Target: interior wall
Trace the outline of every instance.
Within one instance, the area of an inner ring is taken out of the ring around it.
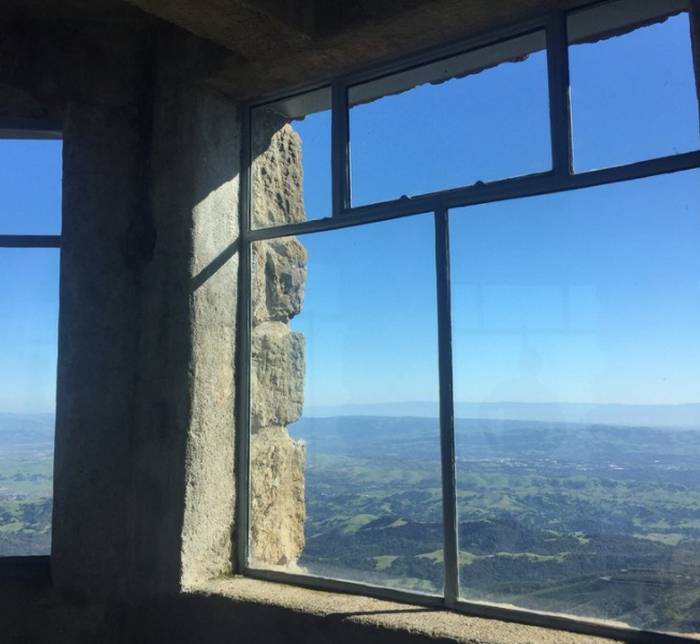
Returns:
[[[0,630],[3,642],[134,641],[136,607],[157,597],[176,597],[183,585],[230,570],[233,505],[233,393],[237,272],[239,125],[237,106],[192,82],[187,69],[206,47],[182,31],[162,25],[46,24],[17,22],[3,36],[0,63],[11,57],[13,64],[0,65],[0,121],[42,127],[49,121],[63,124],[63,212],[53,534],[50,570],[0,569]]]

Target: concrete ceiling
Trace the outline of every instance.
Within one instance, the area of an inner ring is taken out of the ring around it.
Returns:
[[[170,23],[218,46],[216,55],[207,57],[197,73],[200,78],[234,99],[250,98],[325,79],[361,66],[517,22],[557,8],[567,7],[579,0],[390,0],[4,0],[1,20],[16,17],[48,21],[147,22],[151,24]]]
[[[574,0],[405,0],[126,0],[136,7],[212,42],[231,52],[231,57],[211,70],[209,81],[233,98],[245,98],[285,89],[301,84],[324,79],[363,65],[523,20],[553,9],[570,6]]]
[[[1,19],[6,20],[26,19],[31,20],[54,21],[126,22],[138,21],[143,19],[143,14],[123,0],[3,0]]]

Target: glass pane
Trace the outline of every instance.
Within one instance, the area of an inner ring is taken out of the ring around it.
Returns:
[[[700,600],[700,336],[700,170],[579,191],[477,207],[450,213],[452,265],[457,458],[461,596],[613,621],[648,629],[697,632]]]
[[[26,140],[0,139],[0,161],[2,168],[0,175],[0,235],[11,234],[28,234],[55,235],[61,233],[62,142],[54,140]]]
[[[59,255],[58,249],[0,249],[0,275],[3,287],[0,291],[0,420],[0,556],[43,555],[50,553],[55,397],[56,381]]]
[[[252,352],[251,565],[420,591],[442,591],[442,521],[438,422],[434,403],[423,418],[416,417],[415,408],[437,399],[437,358],[433,215],[420,215],[412,218],[253,244],[254,285]]]
[[[668,16],[669,12],[687,3],[667,0],[647,2],[623,0],[572,13],[569,18],[571,89],[575,169],[581,171],[613,166],[696,150],[700,144],[700,127],[698,119],[698,102],[693,67],[688,13],[683,12]]]
[[[331,88],[324,88],[310,93],[289,98],[254,109],[251,116],[252,138],[251,207],[253,228],[262,228],[331,216],[332,206],[331,152]]]
[[[549,170],[551,166],[547,72],[544,33],[535,33],[350,88],[349,92],[350,118],[352,202],[355,206],[410,196]]]

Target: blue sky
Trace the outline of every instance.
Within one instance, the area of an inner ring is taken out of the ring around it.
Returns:
[[[460,401],[679,403],[700,401],[700,252],[700,173],[694,171],[580,191],[455,210],[450,213],[455,396]],[[309,273],[304,310],[291,324],[307,337],[306,407],[437,399],[437,354],[433,217],[428,215],[301,237],[309,253]],[[523,62],[502,65],[475,76],[427,86],[354,108],[350,118],[353,201],[354,205],[549,169],[550,164],[545,55],[538,52]],[[572,113],[576,170],[589,170],[697,149],[700,144],[687,15],[621,37],[571,48]],[[330,205],[330,119],[319,113],[294,124],[304,142],[305,200],[309,217],[327,216]]]
[[[700,252],[700,183],[696,171],[588,190],[457,210],[450,213],[456,399],[463,401],[679,402],[700,402]],[[301,237],[309,253],[309,273],[304,310],[291,324],[307,337],[306,401],[308,406],[437,399],[437,355],[433,217],[426,215]],[[353,108],[351,115],[353,203],[358,204],[545,170],[550,166],[545,55],[537,52],[522,63],[508,63],[474,76],[418,89]],[[571,49],[572,103],[576,169],[585,170],[696,149],[700,140],[686,16],[632,34]],[[58,288],[58,251],[0,249],[0,347],[0,411],[49,412],[54,406]],[[60,232],[61,146],[58,142],[0,141],[0,234]],[[330,208],[330,117],[324,112],[294,124],[304,140],[305,203],[309,218],[327,216]]]
[[[27,413],[53,412],[55,406],[59,264],[60,257],[58,249],[16,249],[0,248],[0,275],[2,282],[0,293],[0,411]],[[61,222],[61,159],[62,145],[60,141],[36,141],[0,140],[0,234],[59,234]]]

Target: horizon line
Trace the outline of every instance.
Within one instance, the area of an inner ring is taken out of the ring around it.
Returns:
[[[605,402],[583,401],[523,401],[507,400],[485,401],[476,401],[454,400],[453,405],[463,404],[478,405],[577,405],[610,406],[618,405],[646,407],[653,406],[673,406],[677,407],[684,406],[700,405],[700,400],[693,402]],[[360,406],[387,405],[424,404],[439,405],[439,400],[419,400],[405,401],[360,402],[328,403],[307,405],[310,407],[337,407]]]

